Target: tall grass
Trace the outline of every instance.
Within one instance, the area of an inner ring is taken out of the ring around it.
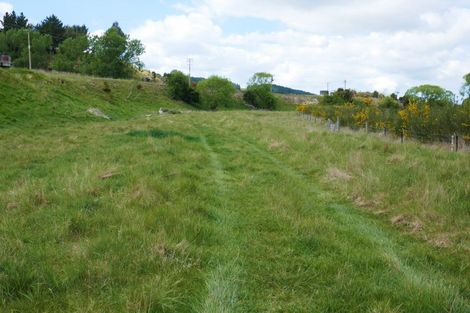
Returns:
[[[402,145],[379,138],[354,134],[332,134],[296,117],[294,113],[252,112],[190,113],[178,115],[125,118],[119,121],[60,124],[56,117],[43,112],[42,129],[22,129],[9,125],[0,130],[0,312],[21,312],[468,312],[470,308],[468,240],[469,218],[469,155],[431,149],[412,143]]]

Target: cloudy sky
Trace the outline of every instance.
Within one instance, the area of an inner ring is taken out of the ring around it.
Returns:
[[[113,21],[118,21],[124,30],[144,43],[146,50],[143,60],[148,68],[163,73],[176,68],[187,72],[187,57],[193,58],[193,74],[197,76],[220,75],[244,85],[254,72],[265,71],[275,74],[275,83],[314,92],[326,88],[328,81],[331,89],[341,87],[347,80],[347,86],[359,90],[377,90],[388,93],[405,91],[410,87],[427,83],[440,85],[455,92],[459,90],[463,75],[470,72],[470,0],[289,0],[217,0],[155,1],[133,0],[94,1],[88,0],[60,1],[0,0],[0,14],[13,9],[18,12],[23,12],[35,24],[48,15],[55,14],[67,24],[86,24],[92,32],[98,33],[111,25]]]

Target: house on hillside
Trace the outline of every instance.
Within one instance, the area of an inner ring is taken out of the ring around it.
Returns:
[[[8,55],[1,55],[0,58],[0,67],[4,67],[8,68],[11,67],[11,57]]]

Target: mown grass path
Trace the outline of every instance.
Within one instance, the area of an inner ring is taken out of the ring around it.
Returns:
[[[425,242],[398,230],[382,220],[360,210],[342,196],[323,188],[316,174],[298,160],[312,157],[320,162],[325,156],[321,150],[307,151],[301,146],[280,151],[284,141],[293,146],[299,136],[295,127],[280,125],[282,121],[295,122],[293,115],[239,113],[195,113],[133,121],[71,126],[67,128],[43,130],[25,135],[15,131],[0,133],[3,161],[0,176],[0,203],[3,215],[0,223],[0,312],[356,312],[470,312],[468,269],[465,257],[434,248]],[[265,134],[276,139],[276,144],[264,139]]]
[[[214,267],[208,275],[207,282],[207,294],[201,308],[197,311],[206,312],[232,312],[236,311],[239,296],[238,291],[241,272],[239,259],[241,247],[239,234],[235,231],[239,220],[238,212],[230,210],[228,197],[230,192],[226,181],[229,179],[226,174],[217,154],[209,143],[205,135],[201,135],[201,141],[208,154],[212,168],[212,179],[211,183],[216,186],[216,190],[220,205],[214,214],[217,214],[217,222],[214,226],[225,250],[217,251],[216,256],[211,260]]]

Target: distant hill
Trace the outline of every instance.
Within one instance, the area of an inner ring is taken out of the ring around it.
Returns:
[[[287,87],[277,85],[273,84],[273,91],[274,93],[285,94],[304,95],[315,95],[312,93],[301,90],[298,90]]]
[[[196,83],[196,84],[206,79],[207,78],[201,77],[191,77],[191,79],[192,83]]]
[[[274,88],[271,90],[275,93],[281,94],[292,95],[315,95],[312,93],[301,90],[294,89],[274,84],[271,86]],[[192,82],[196,84],[203,80],[207,79],[206,78],[200,77],[191,77]],[[239,84],[233,83],[233,84],[237,90],[241,90],[241,88]]]

